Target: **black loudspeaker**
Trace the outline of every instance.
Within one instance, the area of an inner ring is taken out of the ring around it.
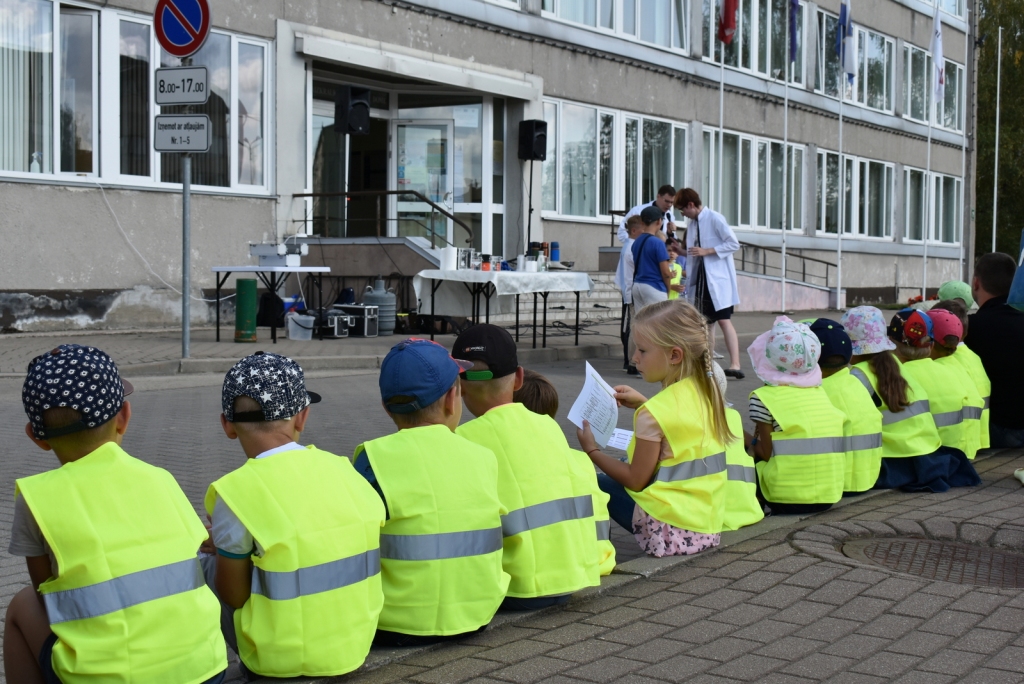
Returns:
[[[352,86],[338,86],[336,93],[334,130],[339,134],[364,135],[369,134],[370,124],[370,89]]]
[[[544,161],[546,157],[547,122],[543,120],[525,120],[520,122],[519,129],[518,159],[526,161],[531,160]]]

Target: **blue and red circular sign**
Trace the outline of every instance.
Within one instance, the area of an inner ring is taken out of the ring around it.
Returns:
[[[154,16],[154,27],[157,39],[163,48],[172,55],[180,58],[189,56],[200,49],[208,36],[211,22],[208,0],[158,0]]]

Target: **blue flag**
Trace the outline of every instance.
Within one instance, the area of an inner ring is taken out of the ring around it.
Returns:
[[[797,59],[798,45],[798,20],[800,9],[799,0],[790,0],[789,25],[790,42],[789,51],[789,61],[794,63]]]
[[[836,36],[836,52],[839,57],[841,71],[848,74],[848,78],[851,84],[857,71],[857,51],[853,28],[851,0],[842,0]]]

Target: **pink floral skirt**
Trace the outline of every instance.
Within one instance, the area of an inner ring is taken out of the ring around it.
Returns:
[[[643,551],[647,554],[657,557],[685,555],[692,555],[719,545],[721,540],[721,534],[705,534],[677,528],[653,518],[638,505],[634,509],[632,523],[634,537]]]

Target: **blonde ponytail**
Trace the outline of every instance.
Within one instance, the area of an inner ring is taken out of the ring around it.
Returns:
[[[671,370],[669,374],[663,381],[663,388],[692,376],[701,395],[708,400],[711,411],[708,421],[711,433],[717,441],[724,445],[736,439],[729,429],[725,413],[725,401],[714,375],[709,329],[705,318],[690,304],[683,299],[656,302],[638,311],[633,321],[634,331],[661,349],[680,348],[683,352],[682,362]]]

